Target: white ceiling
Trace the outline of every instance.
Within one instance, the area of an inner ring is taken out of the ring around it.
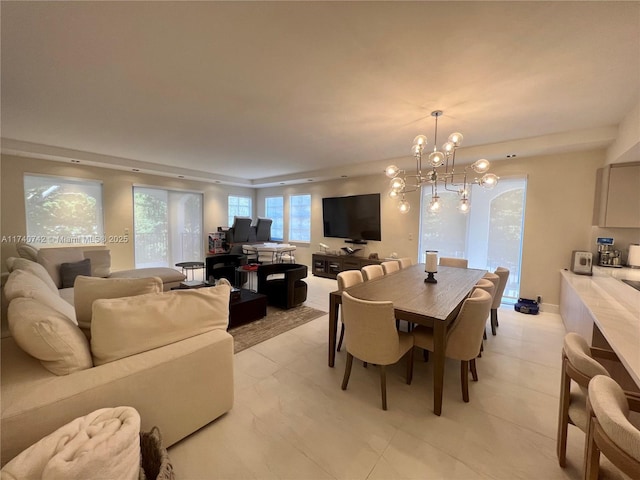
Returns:
[[[409,151],[414,136],[424,132],[433,141],[432,109],[445,111],[439,123],[439,144],[454,129],[465,135],[461,157],[480,155],[492,159],[606,146],[615,138],[617,124],[640,99],[640,2],[593,2],[1,2],[1,123],[4,152],[104,164],[260,186],[288,180],[371,173],[392,160],[411,163]]]

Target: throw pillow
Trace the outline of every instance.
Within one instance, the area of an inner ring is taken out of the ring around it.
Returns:
[[[54,248],[43,248],[39,249],[37,259],[38,263],[44,267],[51,277],[58,288],[63,288],[60,276],[60,264],[67,262],[76,262],[84,259],[84,255],[81,248],[73,247],[56,247]]]
[[[61,298],[58,293],[54,293],[41,279],[30,272],[25,270],[14,270],[9,276],[4,288],[4,292],[8,301],[23,297],[31,298],[53,309],[66,316],[72,323],[76,324],[76,315],[73,306]]]
[[[60,273],[62,288],[73,288],[75,280],[78,275],[91,276],[91,261],[88,257],[78,262],[65,262],[60,265]]]
[[[23,242],[19,242],[16,246],[17,254],[22,258],[37,262],[38,249],[27,243]]]
[[[6,261],[9,272],[13,272],[15,270],[24,270],[33,274],[42,280],[52,292],[59,294],[58,288],[44,267],[36,262],[22,258],[11,257]]]
[[[111,259],[110,250],[106,249],[99,249],[95,250],[84,250],[84,259],[91,259],[91,276],[96,277],[109,277],[110,273]]]
[[[174,290],[167,292],[147,294],[133,297],[114,299],[99,299],[94,302],[91,329],[91,348],[95,365],[100,365],[166,345],[216,329],[226,330],[228,324],[230,288],[225,285],[207,288]]]
[[[8,322],[11,333],[16,342],[25,352],[39,360],[46,369],[57,375],[66,375],[81,370],[91,368],[93,365],[88,342],[81,330],[66,317],[50,307],[31,298],[16,298],[9,304],[8,313]]]
[[[74,300],[76,316],[79,326],[84,329],[90,329],[92,318],[92,307],[95,300],[100,299],[106,299],[135,296],[150,293],[157,293],[163,290],[162,280],[156,277],[138,278],[102,278],[82,276],[77,276],[74,287]]]

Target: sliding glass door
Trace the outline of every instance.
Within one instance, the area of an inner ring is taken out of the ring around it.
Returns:
[[[134,187],[134,220],[135,262],[136,268],[167,266],[173,267],[177,262],[192,261],[203,261],[203,246],[202,211],[203,197],[200,193],[173,191],[164,189],[143,187]]]
[[[493,271],[499,266],[505,267],[510,270],[509,280],[502,299],[503,303],[514,303],[519,295],[520,271],[526,191],[526,178],[501,178],[497,186],[491,190],[486,190],[474,184],[470,191],[471,209],[466,215],[457,210],[458,196],[456,192],[439,192],[442,206],[439,213],[431,213],[428,208],[432,188],[423,188],[422,194],[420,247],[419,258],[424,262],[424,251],[437,249],[439,256],[468,258],[470,268],[480,268]]]

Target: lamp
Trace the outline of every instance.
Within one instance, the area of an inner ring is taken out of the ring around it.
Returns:
[[[469,166],[472,171],[483,176],[468,180],[469,167],[465,167],[463,171],[455,172],[455,152],[461,144],[463,137],[461,133],[457,132],[451,134],[443,145],[441,151],[437,149],[437,127],[438,119],[443,113],[440,109],[430,113],[435,119],[434,149],[428,156],[429,172],[423,173],[422,157],[427,143],[427,136],[421,135],[415,137],[411,151],[416,160],[416,168],[415,173],[408,173],[394,165],[388,166],[385,171],[386,176],[391,178],[389,197],[400,199],[398,206],[401,213],[407,213],[410,209],[410,205],[404,194],[418,190],[422,185],[431,184],[432,192],[428,210],[436,214],[441,208],[441,201],[438,192],[438,184],[442,184],[444,190],[457,192],[460,198],[458,208],[460,212],[466,213],[470,210],[469,189],[470,184],[478,184],[484,188],[491,189],[498,183],[499,177],[491,173],[486,173],[490,167],[490,162],[485,159],[479,159]]]

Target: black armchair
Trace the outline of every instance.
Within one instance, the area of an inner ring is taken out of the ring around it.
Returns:
[[[226,278],[232,285],[236,285],[236,268],[247,263],[247,259],[245,255],[227,254],[220,254],[206,257],[206,278],[209,279],[212,277],[216,279],[222,278]],[[242,284],[246,279],[246,274],[242,274],[244,278],[240,279]]]
[[[298,305],[306,301],[307,295],[307,284],[302,279],[307,277],[308,269],[306,265],[296,264],[271,264],[259,266],[257,271],[258,287],[258,293],[267,295],[268,304],[288,309]],[[277,278],[268,278],[276,274]]]

